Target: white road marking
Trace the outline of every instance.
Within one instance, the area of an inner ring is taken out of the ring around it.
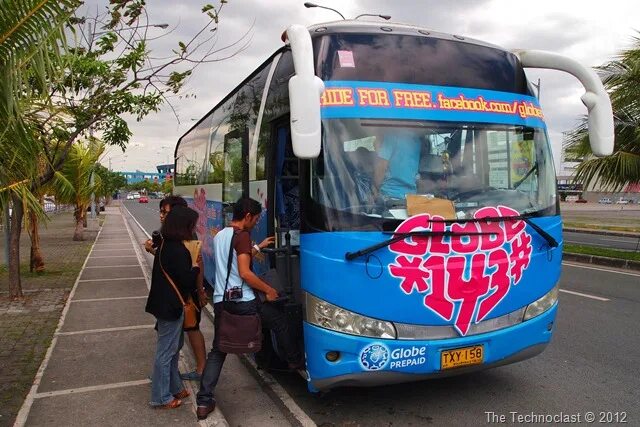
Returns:
[[[632,243],[636,243],[637,241],[637,239],[635,238],[619,239],[603,238],[600,240],[605,240],[617,242]]]
[[[155,324],[148,325],[138,325],[122,327],[106,328],[86,330],[66,332],[59,332],[54,335],[61,336],[67,336],[87,334],[109,332],[114,332],[134,330],[145,329],[153,329],[155,326]]]
[[[589,242],[583,242],[577,241],[565,240],[566,243],[571,243],[584,245],[589,246],[598,246],[609,247],[612,245],[608,244],[601,244]]]
[[[134,255],[122,255],[104,256],[92,256],[91,259],[110,258],[130,258],[135,257],[135,253]]]
[[[562,292],[574,295],[580,296],[597,300],[602,301],[610,301],[610,299],[605,298],[596,296],[568,290],[560,289],[560,292]]]
[[[126,267],[140,267],[140,266],[136,264],[137,265],[121,265],[103,266],[88,266],[86,267],[87,269],[92,268],[107,268]]]
[[[95,252],[112,252],[119,251],[119,249],[114,248],[112,249],[97,249],[93,251]],[[126,248],[129,250],[132,250],[128,248]],[[124,253],[124,250],[123,251]]]
[[[562,262],[562,264],[568,266],[578,268],[590,269],[593,270],[619,274],[632,276],[636,277],[640,277],[640,274],[633,273],[615,270],[602,268],[597,268],[584,265],[575,264],[567,262]]]
[[[35,399],[50,397],[72,394],[84,393],[88,392],[106,390],[110,389],[134,386],[142,385],[147,384],[151,382],[148,378],[143,380],[131,381],[91,386],[69,389],[38,393],[34,395]]]
[[[98,298],[88,299],[75,299],[70,302],[96,302],[107,301],[122,300],[137,299],[141,299],[146,298],[149,296],[145,295],[144,296],[140,296],[120,297]]]
[[[84,279],[78,281],[80,282],[92,282],[109,281],[128,280],[141,279],[145,279],[144,275],[143,277],[135,277],[117,278],[113,278],[93,279]]]

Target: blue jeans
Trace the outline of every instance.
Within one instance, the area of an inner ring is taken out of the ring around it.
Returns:
[[[158,338],[152,377],[151,405],[155,406],[167,404],[174,399],[173,395],[181,392],[184,388],[178,369],[179,353],[184,343],[183,326],[183,314],[179,319],[171,321],[161,319],[157,319],[157,332]]]
[[[290,335],[285,315],[272,304],[261,304],[258,299],[245,302],[220,302],[214,304],[214,341],[206,362],[206,365],[201,377],[200,388],[197,394],[197,405],[206,406],[215,402],[214,393],[227,354],[219,350],[216,338],[218,334],[220,313],[224,304],[225,310],[233,314],[244,315],[259,313],[263,327],[274,331],[278,340],[284,348],[288,362],[294,362],[299,361],[300,357],[296,344]]]

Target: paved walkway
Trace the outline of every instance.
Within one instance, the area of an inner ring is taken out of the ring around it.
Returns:
[[[157,410],[150,407],[150,375],[155,345],[154,318],[143,311],[148,293],[148,278],[140,263],[141,259],[128,228],[118,207],[106,207],[106,220],[76,282],[64,309],[53,340],[35,379],[34,384],[16,420],[16,426],[63,425],[67,426],[110,425],[160,426],[167,425],[197,425],[192,398],[187,399],[181,408],[174,410]],[[206,421],[210,424],[226,425],[224,417],[218,411]]]

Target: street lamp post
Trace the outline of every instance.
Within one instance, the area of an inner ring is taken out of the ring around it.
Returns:
[[[314,8],[316,7],[333,11],[341,16],[343,20],[346,20],[346,18],[338,11],[334,9],[324,6],[319,5],[309,2],[305,2],[304,5],[307,8]]]
[[[355,17],[354,20],[356,20],[361,17],[365,16],[378,17],[387,20],[391,19],[391,16],[389,15],[374,14],[364,13],[366,14],[361,14]]]

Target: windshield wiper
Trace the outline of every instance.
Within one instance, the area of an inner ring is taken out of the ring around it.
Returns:
[[[460,236],[483,235],[495,235],[498,233],[492,232],[458,232],[446,231],[442,232],[422,231],[398,233],[391,231],[384,234],[394,234],[393,238],[389,239],[354,252],[345,252],[345,260],[350,261],[361,256],[366,255],[401,240],[414,236],[428,237],[443,236]],[[428,222],[443,222],[447,223],[454,222],[460,223],[517,220],[522,220],[533,229],[548,243],[550,247],[555,248],[559,246],[555,238],[538,225],[531,221],[529,214],[515,216],[497,217],[474,218],[453,220],[437,221],[432,220]]]
[[[494,232],[458,232],[446,231],[442,232],[422,231],[418,231],[414,232],[399,233],[391,232],[385,232],[385,234],[394,234],[393,238],[389,239],[354,252],[345,252],[345,260],[350,261],[361,256],[366,255],[398,241],[414,236],[426,237],[447,236],[460,236],[483,235],[498,235]]]
[[[542,228],[533,222],[531,220],[529,216],[523,216],[519,217],[535,230],[538,234],[546,240],[550,247],[555,248],[559,246],[559,245],[555,238],[552,236]],[[517,216],[513,218],[518,218]]]

